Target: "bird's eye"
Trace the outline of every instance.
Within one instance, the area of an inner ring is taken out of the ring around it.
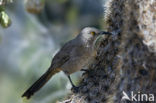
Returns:
[[[90,33],[94,36],[96,33],[93,31]]]

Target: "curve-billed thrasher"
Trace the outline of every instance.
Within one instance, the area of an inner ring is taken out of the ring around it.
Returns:
[[[76,38],[66,43],[61,49],[54,57],[52,61],[51,65],[47,71],[47,72],[42,75],[22,96],[23,97],[27,97],[28,99],[37,91],[55,74],[61,71],[63,71],[68,77],[73,87],[75,87],[71,80],[70,75],[71,74],[82,69],[84,66],[88,64],[92,57],[94,57],[96,51],[94,47],[94,42],[98,35],[105,34],[110,34],[112,33],[101,31],[98,30],[98,29],[91,27],[85,27]]]

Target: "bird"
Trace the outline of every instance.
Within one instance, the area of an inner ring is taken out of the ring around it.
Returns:
[[[94,47],[94,42],[99,35],[110,35],[111,33],[109,32],[101,31],[93,27],[85,27],[85,28],[81,30],[81,31],[75,38],[64,44],[64,45],[56,54],[52,60],[51,64],[47,71],[31,86],[26,90],[22,96],[22,97],[26,97],[28,99],[36,92],[47,83],[50,78],[55,74],[61,71],[63,71],[67,76],[73,88],[76,87],[73,83],[70,77],[70,74],[74,73],[81,70],[84,66],[88,64],[90,61],[95,55],[96,51]]]

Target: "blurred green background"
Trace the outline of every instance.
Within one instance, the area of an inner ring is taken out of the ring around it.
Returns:
[[[26,89],[46,71],[50,64],[53,57],[63,44],[75,37],[79,32],[83,28],[87,26],[93,26],[99,28],[104,28],[103,22],[104,10],[104,0],[45,0],[47,1],[41,0],[14,0],[14,2],[9,4],[5,5],[5,10],[12,22],[9,28],[4,28],[0,27],[0,103],[22,103],[22,99],[21,96]],[[71,86],[67,78],[62,71],[56,75],[38,92],[34,95],[28,103],[55,103],[56,101],[60,101],[64,99],[70,91]],[[81,72],[72,74],[72,79],[77,86],[81,76]]]

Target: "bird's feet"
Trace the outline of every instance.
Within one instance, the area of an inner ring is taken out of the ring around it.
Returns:
[[[79,89],[79,87],[75,86],[70,77],[70,75],[68,75],[68,78],[72,86],[72,89],[71,90],[75,93],[77,93]]]
[[[79,71],[89,72],[89,70],[87,69],[82,69]]]
[[[78,93],[79,89],[80,88],[76,86],[72,86],[72,89],[71,89],[74,93]]]

